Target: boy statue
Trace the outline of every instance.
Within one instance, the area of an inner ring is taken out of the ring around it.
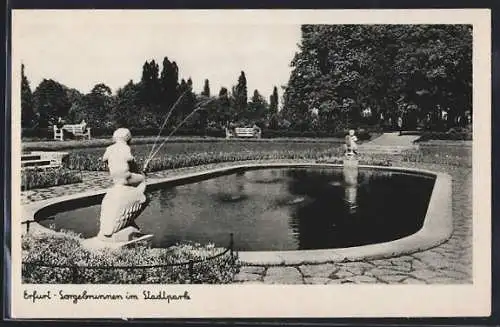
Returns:
[[[358,139],[357,138],[355,134],[355,131],[351,129],[348,134],[345,138],[345,142],[344,147],[346,156],[352,156],[357,153],[357,145],[356,143]]]
[[[134,158],[131,153],[130,144],[132,137],[130,131],[125,128],[118,128],[113,135],[113,139],[115,143],[107,148],[102,159],[107,162],[111,178],[113,179],[113,185],[108,191],[104,197],[101,205],[100,222],[100,230],[97,237],[103,241],[119,243],[128,243],[151,235],[142,234],[134,221],[140,215],[147,205],[147,199],[145,195],[146,184],[145,175],[136,173]]]
[[[107,162],[110,175],[115,185],[122,185],[137,186],[145,180],[144,175],[132,172],[131,166],[135,166],[135,160],[131,152],[130,143],[132,139],[131,132],[125,128],[118,128],[113,135],[113,140],[115,143],[107,147],[102,159],[102,160]]]

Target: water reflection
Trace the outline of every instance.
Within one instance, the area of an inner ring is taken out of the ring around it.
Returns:
[[[152,201],[159,201],[160,204],[162,208],[168,208],[172,206],[172,201],[177,195],[177,191],[176,187],[166,187],[168,188],[163,188],[158,190],[154,192],[149,195]]]
[[[221,177],[216,179],[217,195],[217,199],[222,202],[235,202],[244,200],[248,198],[248,196],[245,192],[245,171],[240,171],[235,174]]]
[[[346,202],[348,210],[351,214],[355,213],[358,206],[357,203],[358,176],[358,167],[352,166],[344,166],[343,171],[344,183],[345,195],[344,199]]]
[[[286,176],[285,170],[281,169],[271,169],[267,170],[252,170],[245,172],[245,176],[248,181],[252,183],[263,184],[273,184],[282,182]]]

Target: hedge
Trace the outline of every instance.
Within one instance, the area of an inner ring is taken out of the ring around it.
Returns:
[[[82,179],[80,174],[74,171],[62,167],[60,168],[36,168],[26,169],[21,171],[21,189],[22,191],[40,188],[43,188],[55,186],[64,185],[82,182]]]
[[[277,138],[284,137],[291,138],[295,137],[314,138],[342,138],[347,134],[347,130],[334,132],[326,131],[309,131],[287,130],[281,129],[277,130],[269,129],[262,129],[262,138]],[[176,136],[196,136],[219,137],[225,137],[225,131],[220,129],[207,128],[207,129],[180,128],[175,133]],[[22,138],[43,139],[53,139],[53,134],[51,129],[45,128],[40,128],[34,129],[22,128]],[[137,136],[158,136],[159,128],[130,128],[132,135]],[[91,128],[91,136],[94,138],[110,138],[115,129],[103,128]],[[360,141],[369,140],[371,135],[369,131],[365,129],[361,129],[357,131],[357,136]],[[161,134],[163,136],[167,136],[172,130],[163,130]],[[73,137],[68,133],[64,138],[69,139]]]
[[[63,232],[45,232],[29,233],[22,236],[22,282],[27,283],[60,284],[171,284],[192,284],[196,283],[215,284],[223,284],[232,282],[234,274],[238,271],[240,264],[236,257],[231,257],[230,252],[213,259],[195,263],[190,270],[188,265],[149,268],[129,269],[112,268],[121,266],[170,265],[208,258],[225,252],[225,248],[216,247],[212,244],[183,243],[164,249],[157,249],[142,245],[117,249],[89,250],[82,246],[82,238],[74,233],[67,231]],[[61,268],[55,267],[45,267],[40,265],[62,266]],[[93,269],[90,267],[103,267],[107,269]]]
[[[432,140],[453,140],[472,141],[472,132],[470,131],[453,131],[449,132],[423,132],[420,138],[414,142],[422,142]]]
[[[175,135],[190,136],[202,136],[221,137],[225,137],[225,133],[223,130],[215,129],[208,129],[204,130],[184,128],[185,129],[178,129],[175,133]],[[21,131],[22,138],[53,139],[53,132],[51,128],[23,128]],[[160,128],[130,128],[132,135],[141,136],[157,136]],[[111,137],[115,129],[105,128],[92,128],[91,126],[91,137],[97,138],[104,137]],[[161,135],[166,136],[172,131],[170,130],[164,130]],[[65,133],[65,139],[73,139],[70,133]]]

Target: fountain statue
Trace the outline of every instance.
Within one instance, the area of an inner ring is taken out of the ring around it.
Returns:
[[[137,186],[119,185],[114,185],[108,191],[104,197],[101,205],[100,220],[100,227],[97,239],[103,242],[113,243],[117,243],[116,245],[124,245],[152,238],[154,235],[148,235],[141,232],[135,221],[147,206],[148,200],[145,195],[146,182],[144,181]]]
[[[101,202],[100,223],[98,235],[94,238],[87,240],[87,244],[96,247],[118,247],[140,241],[144,241],[153,237],[153,235],[142,233],[139,228],[135,223],[136,218],[141,214],[148,204],[148,200],[145,194],[146,186],[145,174],[139,174],[129,145],[131,140],[131,134],[129,130],[124,128],[118,128],[113,135],[113,139],[115,143],[107,148],[103,156],[103,161],[107,162],[110,174],[113,180],[113,185],[108,191]]]
[[[346,167],[357,167],[358,165],[358,160],[356,159],[357,151],[357,143],[356,145],[357,139],[354,130],[349,130],[349,134],[345,136],[344,153],[345,157],[343,162],[343,166]]]
[[[129,130],[125,128],[118,128],[113,135],[114,144],[107,148],[102,159],[107,162],[110,175],[113,180],[113,184],[104,197],[101,205],[100,222],[100,229],[97,236],[84,242],[86,246],[95,247],[118,247],[140,241],[151,239],[154,235],[141,233],[140,229],[135,223],[136,218],[141,214],[148,204],[148,200],[145,195],[146,183],[144,174],[150,162],[172,135],[198,111],[205,110],[204,106],[213,101],[212,99],[202,102],[174,128],[172,132],[156,147],[161,135],[162,131],[167,124],[169,117],[187,93],[187,91],[180,95],[170,109],[160,128],[157,136],[141,170],[139,170],[131,153],[130,144],[132,136]]]
[[[357,138],[354,130],[349,130],[349,132],[347,136],[346,134],[344,148],[346,157],[353,157],[358,154],[357,153]]]

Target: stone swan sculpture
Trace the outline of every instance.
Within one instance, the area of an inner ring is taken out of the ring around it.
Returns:
[[[148,200],[145,194],[146,183],[144,180],[139,186],[115,185],[107,192],[102,201],[100,216],[100,228],[98,236],[101,240],[120,241],[130,241],[131,233],[139,233],[139,229],[135,222],[136,218],[141,214],[148,204]]]
[[[141,241],[146,241],[151,239],[154,235],[142,233],[135,221],[148,205],[149,201],[145,194],[146,183],[144,180],[139,186],[114,185],[110,188],[103,198],[101,206],[99,221],[99,231],[96,237],[84,240],[83,245],[89,248],[117,248]]]
[[[86,245],[92,247],[120,247],[125,245],[152,238],[153,235],[142,233],[137,225],[135,221],[148,205],[149,201],[145,194],[146,188],[146,178],[144,174],[138,174],[138,168],[130,151],[130,146],[131,134],[129,129],[121,128],[116,130],[113,136],[115,144],[108,147],[102,159],[108,162],[111,177],[113,178],[114,184],[107,192],[102,200],[99,221],[99,231],[96,237],[84,241]]]

